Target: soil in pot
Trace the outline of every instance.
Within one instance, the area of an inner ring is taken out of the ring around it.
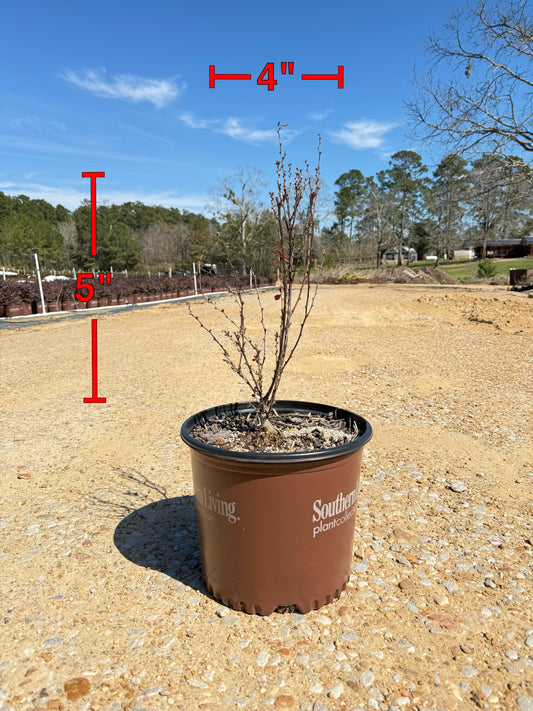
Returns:
[[[229,451],[250,452],[297,452],[321,449],[327,449],[351,442],[357,438],[358,432],[342,418],[335,418],[332,410],[326,414],[310,411],[304,412],[278,412],[274,410],[268,420],[268,427],[262,428],[257,426],[257,419],[251,411],[245,414],[224,412],[213,418],[198,424],[191,433],[193,437],[207,444],[217,446]]]

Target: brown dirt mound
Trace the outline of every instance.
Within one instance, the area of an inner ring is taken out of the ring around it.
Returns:
[[[321,278],[321,282],[327,284],[385,283],[454,284],[461,283],[438,268],[433,266],[411,268],[407,265],[402,267],[359,270],[352,267],[341,267],[325,271]]]

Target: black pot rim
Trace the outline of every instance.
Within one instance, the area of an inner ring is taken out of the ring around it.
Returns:
[[[193,449],[204,454],[222,459],[255,462],[267,464],[272,463],[292,462],[296,460],[313,462],[348,455],[360,449],[368,443],[372,437],[372,429],[370,423],[363,417],[346,409],[324,404],[293,400],[280,400],[275,403],[275,409],[279,412],[285,413],[289,412],[326,414],[332,412],[336,419],[343,419],[352,426],[356,423],[359,433],[356,439],[350,442],[332,448],[304,451],[278,453],[264,452],[239,452],[228,450],[201,442],[191,435],[191,431],[199,424],[224,414],[241,413],[251,413],[254,409],[253,404],[249,402],[231,403],[210,408],[201,411],[191,416],[181,426],[181,437],[184,442]]]

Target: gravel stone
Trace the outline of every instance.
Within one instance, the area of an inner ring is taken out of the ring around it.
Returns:
[[[322,684],[319,682],[313,682],[310,687],[310,691],[313,693],[317,693],[318,694],[323,693],[324,688]]]
[[[519,655],[518,654],[515,650],[511,649],[505,652],[505,656],[509,659],[513,660],[517,660],[519,659]]]
[[[522,697],[517,698],[517,706],[520,711],[533,711],[533,697],[522,696]]]
[[[465,483],[458,480],[453,480],[449,482],[449,487],[453,492],[458,493],[462,493],[469,490]]]
[[[363,562],[357,563],[352,563],[351,568],[353,572],[358,573],[366,573],[368,570],[368,564],[362,561]]]
[[[48,639],[44,641],[42,647],[47,648],[53,647],[65,641],[62,637],[54,637]]]
[[[375,679],[375,674],[369,671],[365,671],[367,672],[364,672],[360,675],[359,680],[360,684],[365,687],[370,687],[374,681]]]
[[[467,665],[463,667],[463,675],[467,678],[471,678],[477,675],[478,671],[474,666],[470,665]]]
[[[238,623],[239,619],[240,618],[234,617],[223,617],[222,621],[225,626],[230,627],[231,627]]]
[[[525,642],[524,642],[527,647],[533,647],[533,635],[529,635],[525,640]]]
[[[344,686],[342,682],[340,682],[333,687],[327,692],[327,696],[334,699],[338,699],[344,692]]]
[[[270,657],[269,653],[265,651],[261,651],[257,656],[256,661],[257,666],[262,667],[264,667],[267,663]]]
[[[403,557],[398,557],[397,559],[396,557],[396,562],[407,567],[412,568],[412,564],[411,563],[407,558]]]
[[[448,593],[453,593],[458,591],[459,590],[459,586],[456,581],[452,580],[446,580],[442,583]]]

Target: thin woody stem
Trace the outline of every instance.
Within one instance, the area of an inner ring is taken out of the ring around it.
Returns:
[[[318,163],[313,180],[306,161],[306,172],[287,163],[281,140],[282,125],[278,122],[279,159],[276,163],[277,169],[277,194],[271,193],[271,206],[279,235],[275,251],[278,258],[281,285],[280,292],[276,297],[280,301],[279,328],[274,335],[274,362],[268,387],[263,382],[268,350],[268,330],[265,321],[265,314],[256,281],[256,293],[259,305],[262,340],[257,344],[248,336],[245,303],[240,289],[231,289],[238,311],[237,317],[230,316],[225,309],[214,304],[214,309],[223,315],[232,329],[221,332],[229,342],[230,347],[195,315],[188,307],[191,314],[211,337],[222,351],[223,358],[253,393],[258,420],[265,428],[275,403],[282,375],[295,352],[315,301],[318,284],[312,292],[310,276],[316,216],[316,206],[320,185],[320,169],[321,147],[320,136],[318,146]],[[303,261],[303,273],[301,282],[293,294],[297,271],[301,266]],[[291,329],[299,313],[296,337],[292,343],[290,339]],[[307,204],[302,211],[302,203],[307,195]],[[298,216],[305,215],[301,223]]]

